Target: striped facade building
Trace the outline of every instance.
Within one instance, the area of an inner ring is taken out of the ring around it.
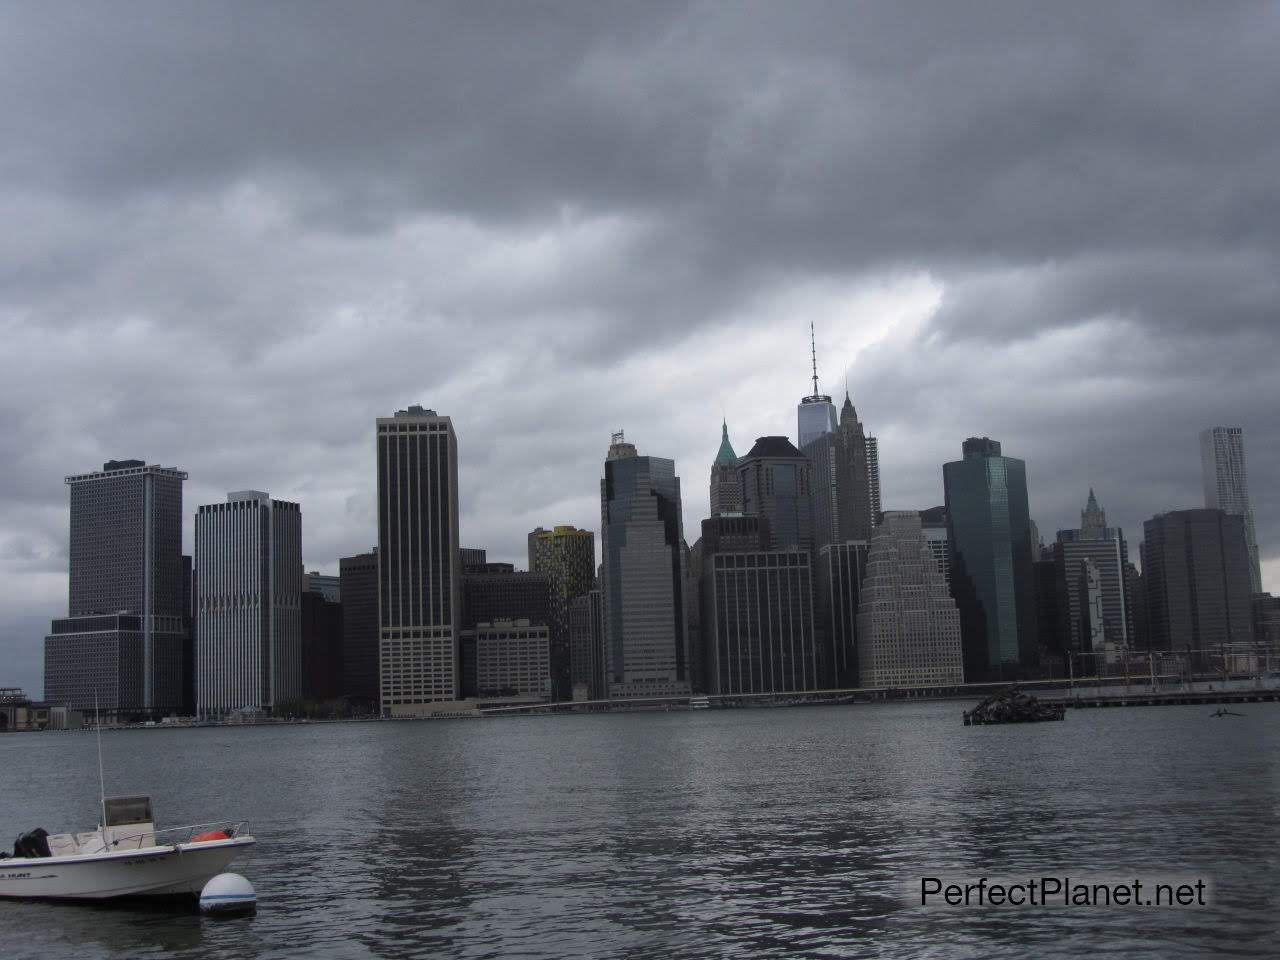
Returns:
[[[816,563],[815,601],[818,608],[819,638],[820,686],[832,689],[858,687],[858,640],[857,627],[862,583],[867,570],[868,542],[863,539],[827,545],[819,550]]]
[[[460,699],[460,663],[459,648],[462,608],[462,585],[458,527],[457,440],[450,418],[416,405],[376,421],[378,552],[379,681],[381,710],[384,716],[409,716],[431,713],[429,704]]]
[[[722,695],[797,692],[819,688],[820,662],[815,636],[811,556],[807,550],[716,552],[705,557],[702,579],[702,626],[706,658],[705,679],[708,693]]]
[[[302,565],[300,508],[297,503],[272,499],[266,492],[246,490],[229,493],[226,502],[199,506],[196,516],[195,539],[197,649],[195,653],[197,714],[202,717],[221,717],[240,711],[269,713],[302,696]]]
[[[55,619],[44,642],[45,700],[85,711],[99,710],[103,716],[116,719],[153,718],[178,712],[182,707],[184,647],[188,640],[183,606],[182,497],[186,472],[133,459],[107,461],[102,470],[65,477],[70,496],[68,616]]]

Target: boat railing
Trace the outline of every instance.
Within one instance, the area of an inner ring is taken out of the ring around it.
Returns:
[[[151,840],[150,846],[172,846],[191,843],[197,834],[219,830],[225,831],[231,839],[248,833],[248,821],[219,820],[156,830],[141,831],[133,834],[116,834],[109,845],[102,840],[100,832],[98,836],[99,849],[87,850],[82,849],[81,853],[99,853],[122,849],[142,849],[144,841]]]

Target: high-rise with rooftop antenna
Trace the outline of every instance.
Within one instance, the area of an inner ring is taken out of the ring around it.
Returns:
[[[813,392],[801,400],[798,409],[798,448],[810,462],[812,482],[810,505],[812,517],[812,547],[816,550],[837,540],[839,525],[838,470],[841,455],[835,408],[829,395],[820,394],[816,360],[816,335],[811,321],[811,355]]]

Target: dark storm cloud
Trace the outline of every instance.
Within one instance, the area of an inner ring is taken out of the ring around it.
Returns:
[[[1273,4],[242,4],[6,5],[0,23],[0,330],[6,363],[0,398],[0,574],[0,648],[16,680],[38,687],[38,623],[65,605],[66,495],[59,478],[114,456],[139,456],[189,469],[188,508],[250,485],[303,502],[307,564],[325,566],[372,541],[370,421],[414,399],[453,415],[462,443],[463,539],[519,560],[529,526],[567,521],[596,528],[599,463],[610,430],[625,426],[645,451],[677,457],[691,529],[705,512],[705,475],[724,411],[741,453],[756,434],[792,432],[794,399],[807,389],[806,324],[817,318],[824,384],[834,393],[846,366],[861,415],[881,437],[887,503],[922,507],[941,501],[940,465],[969,433],[991,434],[1029,462],[1034,512],[1045,534],[1073,522],[1090,484],[1136,543],[1142,518],[1200,500],[1196,431],[1215,422],[1244,425],[1263,553],[1280,560],[1278,377],[1280,170],[1280,18]]]

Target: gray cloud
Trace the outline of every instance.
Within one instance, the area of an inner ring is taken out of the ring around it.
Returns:
[[[307,563],[324,567],[372,542],[372,418],[417,399],[455,416],[462,455],[464,540],[519,561],[528,527],[563,521],[598,527],[597,480],[609,431],[624,426],[646,451],[677,458],[691,541],[706,509],[706,477],[723,412],[742,451],[756,434],[794,431],[794,402],[807,388],[806,325],[817,319],[824,381],[833,393],[846,369],[862,417],[881,438],[888,504],[924,507],[941,501],[941,465],[970,433],[995,435],[1029,463],[1034,511],[1044,533],[1073,523],[1090,484],[1136,544],[1144,517],[1200,500],[1196,431],[1215,422],[1245,426],[1254,500],[1271,586],[1280,588],[1278,297],[1280,23],[1271,4],[808,4],[336,4],[210,5],[158,3],[129,8],[6,5],[0,60],[0,218],[0,336],[6,362],[0,386],[0,660],[15,681],[39,688],[39,632],[65,606],[66,475],[115,456],[139,456],[188,469],[188,508],[250,485],[302,501]]]

